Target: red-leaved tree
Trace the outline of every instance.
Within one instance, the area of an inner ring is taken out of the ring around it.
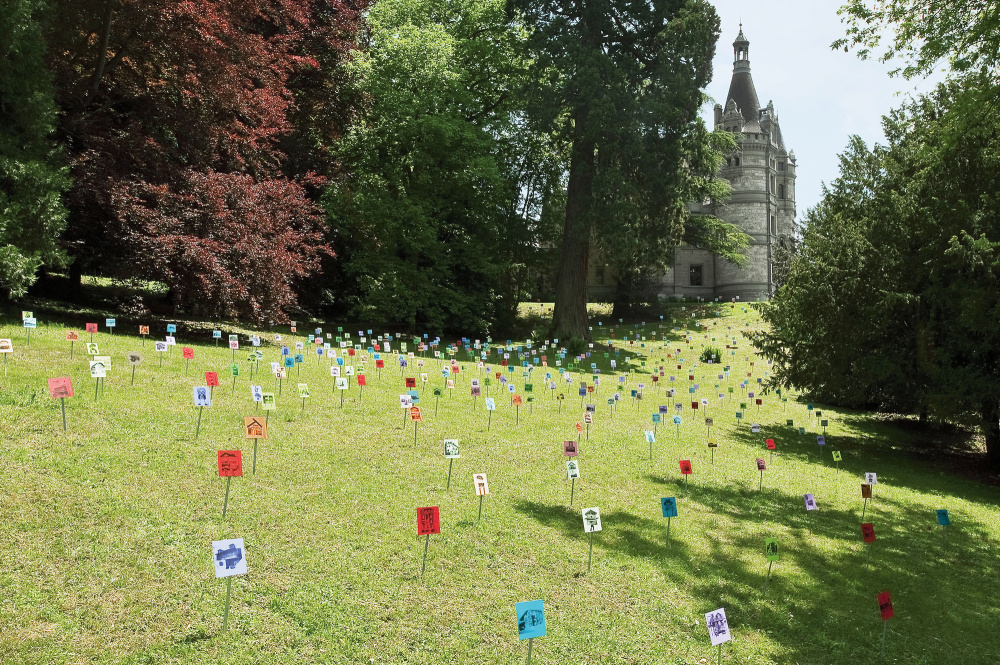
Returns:
[[[339,62],[352,47],[364,4],[325,0],[57,0],[59,23],[51,26],[49,50],[61,113],[60,132],[71,160],[73,187],[66,199],[71,214],[67,237],[77,276],[85,269],[119,277],[160,280],[170,287],[174,304],[199,314],[284,320],[284,310],[295,303],[294,283],[315,272],[329,247],[323,241],[323,215],[311,198],[322,184],[316,151],[298,153],[292,167],[282,146],[308,144],[293,137],[329,135],[331,118],[347,116],[338,93]]]

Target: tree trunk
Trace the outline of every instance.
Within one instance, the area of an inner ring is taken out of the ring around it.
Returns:
[[[1000,402],[995,398],[984,400],[982,407],[982,426],[986,444],[986,466],[993,471],[1000,471]]]
[[[595,141],[586,137],[587,108],[579,108],[574,113],[574,138],[567,191],[566,212],[556,283],[553,319],[553,336],[560,339],[575,337],[591,340],[587,316],[587,281],[592,222]]]

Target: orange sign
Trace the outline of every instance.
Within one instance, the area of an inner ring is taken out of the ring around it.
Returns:
[[[523,399],[521,395],[516,395],[512,397],[512,402],[514,406],[519,406],[523,404]]]
[[[244,417],[245,437],[249,439],[266,439],[266,421],[267,420],[255,417]]]
[[[149,326],[139,326],[139,334],[142,335],[148,335],[149,333]]]
[[[575,424],[576,430],[578,433],[582,433],[584,428],[582,424],[578,421]]]
[[[79,333],[75,331],[66,331],[66,341],[79,341]]]
[[[410,412],[410,417],[411,421],[422,421],[421,411],[419,407],[410,407],[409,414]]]

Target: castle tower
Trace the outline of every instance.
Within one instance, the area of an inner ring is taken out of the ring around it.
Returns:
[[[727,157],[718,175],[730,183],[731,195],[727,203],[714,210],[695,203],[694,210],[706,213],[711,212],[722,219],[737,225],[752,238],[747,251],[748,266],[740,268],[706,251],[684,245],[676,250],[674,266],[663,281],[662,295],[671,295],[726,300],[737,297],[743,301],[769,298],[773,294],[772,255],[777,244],[787,243],[793,238],[795,214],[795,153],[786,150],[773,103],[761,108],[750,72],[749,42],[743,34],[742,27],[733,45],[734,53],[733,74],[725,105],[715,105],[714,117],[716,129],[735,133],[737,148]]]

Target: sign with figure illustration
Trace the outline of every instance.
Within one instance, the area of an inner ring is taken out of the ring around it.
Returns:
[[[731,634],[729,628],[725,610],[723,607],[714,611],[705,614],[705,618],[711,641],[712,646],[716,646],[731,640]]]
[[[197,407],[211,407],[212,404],[210,391],[208,387],[196,386],[193,390],[194,405]]]
[[[582,515],[585,532],[598,532],[602,530],[601,518],[599,508],[595,507],[582,509]]]
[[[242,462],[241,451],[237,450],[231,450],[227,451],[218,451],[217,455],[218,461],[218,473],[219,477],[230,477],[234,476],[239,477],[243,475],[242,470]]]
[[[679,462],[680,470],[683,475],[689,475],[693,474],[692,464],[690,460],[681,460]]]
[[[489,494],[489,487],[486,474],[474,474],[473,478],[475,490],[477,496],[485,496]]]
[[[760,458],[756,458],[756,462],[757,470],[760,471],[765,471],[766,469],[766,464],[764,459]]]
[[[950,525],[950,520],[949,515],[947,510],[940,509],[935,511],[936,512],[939,525],[944,526]]]
[[[546,635],[546,630],[543,603],[542,600],[520,602],[516,603],[516,613],[518,625],[519,640],[529,639],[537,637],[542,637]]]
[[[676,497],[663,497],[659,500],[661,501],[662,517],[678,517]]]
[[[874,530],[873,523],[865,523],[861,525],[861,529],[863,537],[863,542],[868,543],[874,543],[876,540],[876,536]]]
[[[244,542],[242,538],[213,541],[212,546],[215,574],[217,578],[244,575],[248,572],[245,554]]]

